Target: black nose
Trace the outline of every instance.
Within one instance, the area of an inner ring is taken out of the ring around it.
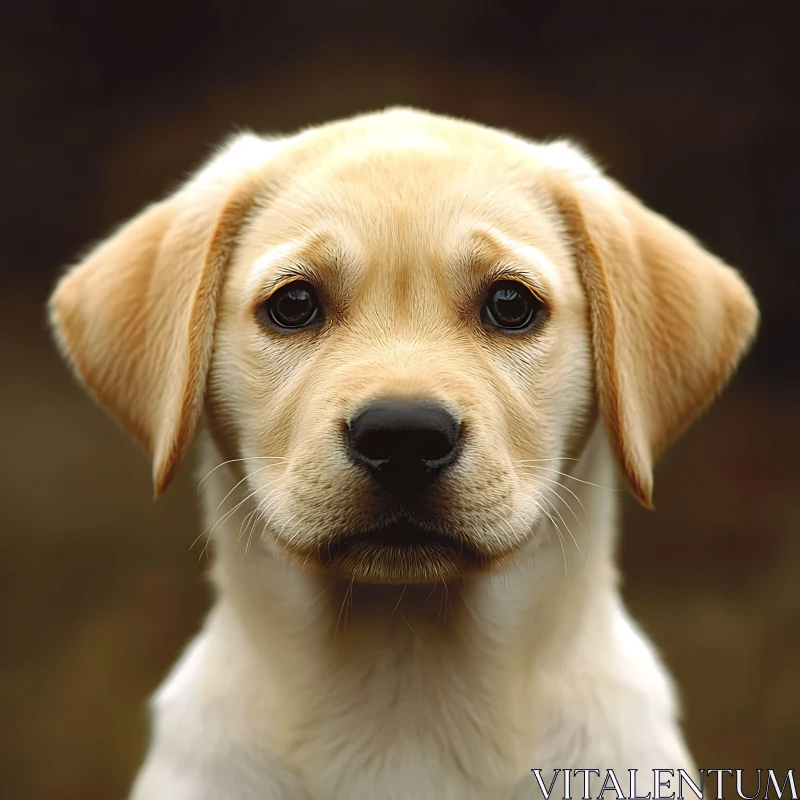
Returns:
[[[373,402],[356,415],[348,425],[350,451],[353,459],[369,468],[373,476],[392,489],[414,489],[430,480],[457,459],[460,428],[458,421],[442,406],[432,402],[389,400]]]

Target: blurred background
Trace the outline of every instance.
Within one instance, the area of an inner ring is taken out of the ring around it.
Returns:
[[[799,264],[798,59],[793,26],[772,4],[599,2],[488,3],[429,0],[418,5],[364,0],[240,3],[233,0],[78,2],[27,0],[5,8],[0,36],[0,95],[3,101],[0,263],[0,502],[0,797],[39,800],[122,798],[144,751],[147,729],[145,701],[201,621],[209,602],[204,562],[190,546],[201,529],[195,507],[196,478],[189,469],[157,505],[150,503],[149,465],[135,447],[75,386],[50,345],[42,306],[58,272],[81,248],[173,185],[234,127],[276,132],[398,102],[459,115],[535,137],[572,136],[600,158],[611,173],[743,272],[762,304],[763,324],[758,343],[729,390],[693,431],[666,455],[656,476],[656,514],[627,505],[623,555],[626,595],[635,616],[657,642],[683,693],[688,740],[700,767],[800,768],[800,466]]]

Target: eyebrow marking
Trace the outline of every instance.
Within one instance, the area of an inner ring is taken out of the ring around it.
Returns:
[[[246,285],[243,300],[246,305],[261,304],[280,287],[295,280],[306,280],[314,286],[328,307],[330,313],[336,313],[347,306],[352,299],[353,281],[358,271],[358,253],[348,246],[333,232],[323,229],[272,247],[253,263]]]
[[[483,266],[490,272],[492,280],[511,279],[518,280],[525,285],[543,302],[548,303],[561,286],[561,279],[554,264],[535,247],[515,240],[494,229],[481,227],[473,229],[470,233],[470,239],[472,244],[471,255],[473,262]]]
[[[287,277],[284,269],[275,274],[279,267],[287,267],[290,262],[299,266],[305,260],[304,256],[307,251],[310,242],[306,239],[293,241],[278,245],[270,249],[263,255],[256,260],[251,270],[247,283],[248,295],[262,295],[269,291],[273,291],[280,283],[280,275],[284,273],[283,280]]]
[[[316,267],[323,268],[336,269],[338,264],[352,260],[342,248],[338,238],[326,230],[321,230],[276,246],[270,249],[266,253],[256,260],[251,270],[248,287],[253,292],[263,292],[265,284],[274,290],[281,279],[281,272],[285,277],[295,274],[302,276],[316,275]],[[277,275],[272,275],[278,267],[283,267]]]

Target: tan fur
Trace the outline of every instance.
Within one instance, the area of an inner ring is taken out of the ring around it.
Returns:
[[[90,392],[122,423],[153,459],[153,477],[156,497],[168,486],[189,446],[200,411],[212,348],[218,290],[232,251],[237,229],[252,206],[254,185],[248,182],[257,160],[245,170],[218,178],[201,176],[171,197],[149,207],[102,244],[61,279],[50,301],[51,320],[61,348]]]
[[[668,678],[619,600],[614,564],[615,508],[612,494],[591,495],[594,486],[611,484],[615,460],[640,502],[651,505],[654,463],[661,452],[719,391],[753,336],[758,314],[748,289],[736,273],[603,175],[589,158],[568,143],[536,144],[482,126],[408,110],[393,110],[315,128],[281,140],[240,137],[176,194],[143,212],[63,278],[50,302],[53,323],[62,348],[86,386],[150,452],[157,494],[180,466],[201,413],[209,425],[203,448],[204,492],[214,547],[218,603],[204,630],[157,697],[153,748],[135,790],[137,798],[244,796],[286,798],[529,798],[528,767],[689,767]],[[436,527],[476,553],[475,570],[408,556],[408,547],[366,552],[345,576],[331,572],[323,556],[337,543],[395,513],[347,456],[342,437],[348,420],[369,402],[385,397],[433,400],[448,408],[464,429],[464,451],[431,491],[430,508]],[[512,336],[481,323],[480,311],[489,283],[500,278],[521,281],[544,303],[546,314],[534,329]],[[296,276],[313,283],[324,304],[325,324],[286,334],[266,325],[259,311],[272,292]],[[435,591],[448,614],[437,614]]]
[[[552,178],[554,198],[573,240],[573,250],[589,299],[600,403],[620,464],[633,493],[645,506],[652,507],[652,473],[655,460],[722,388],[754,336],[759,313],[750,291],[733,270],[703,249],[695,240],[661,216],[649,210],[615,183],[596,177],[571,182],[561,174]],[[603,180],[601,192],[595,184]]]

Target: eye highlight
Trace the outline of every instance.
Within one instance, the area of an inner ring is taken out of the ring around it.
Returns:
[[[530,328],[541,316],[545,312],[544,304],[523,284],[517,281],[509,280],[500,280],[495,282],[489,287],[486,298],[481,310],[481,316],[486,323],[498,328],[517,331]]]
[[[272,325],[281,329],[296,329],[305,327],[321,318],[322,313],[320,304],[315,288],[307,281],[298,279],[285,284],[277,289],[265,302],[262,307],[262,312],[266,318]]]

